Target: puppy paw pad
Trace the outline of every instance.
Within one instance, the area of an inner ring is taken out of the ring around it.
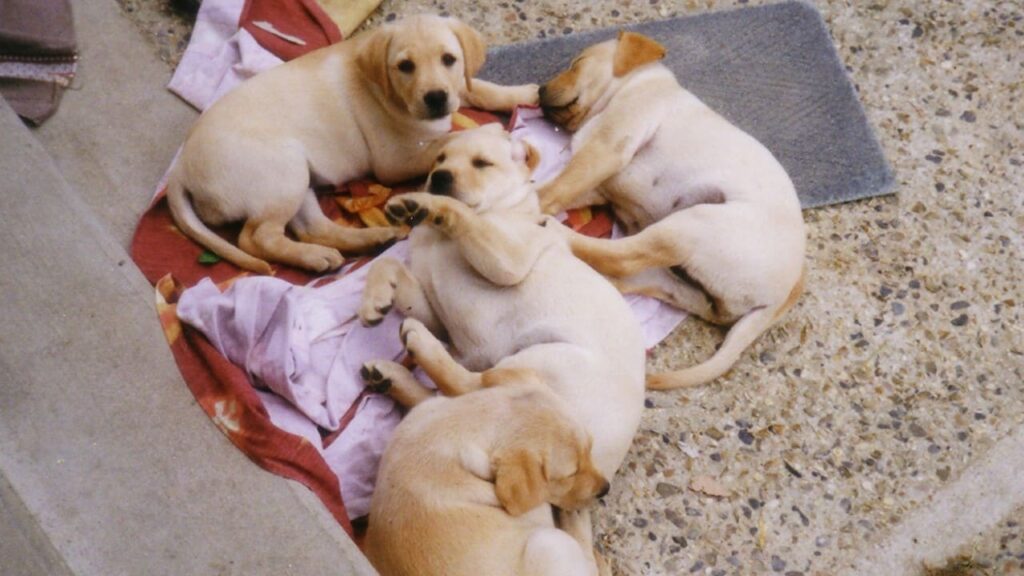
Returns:
[[[386,393],[392,384],[391,380],[383,375],[378,368],[371,363],[367,363],[362,366],[360,370],[360,374],[367,386],[372,392],[381,393]]]

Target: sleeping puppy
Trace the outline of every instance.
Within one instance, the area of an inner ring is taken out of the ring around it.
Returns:
[[[528,370],[489,370],[482,375],[483,390],[452,398],[431,396],[402,365],[383,361],[365,376],[378,387],[386,380],[393,395],[413,408],[395,431],[382,459],[370,512],[365,551],[372,564],[384,576],[588,576],[596,571],[587,534],[574,535],[554,527],[552,505],[568,511],[584,507],[608,491],[608,482],[594,466],[589,452],[591,441],[585,429],[574,419],[565,403]]]
[[[598,203],[610,203],[630,236],[615,241],[570,234],[573,253],[613,279],[622,291],[656,297],[715,324],[733,325],[720,348],[710,359],[692,368],[648,377],[647,388],[662,389],[701,385],[727,372],[744,350],[793,306],[804,288],[805,235],[799,200],[787,173],[766,147],[710,109],[679,85],[672,72],[659,63],[665,48],[645,36],[624,31],[618,38],[588,47],[572,62],[571,67],[540,88],[541,105],[547,117],[573,133],[572,158],[562,173],[539,191],[542,210],[554,214],[564,209]]]
[[[270,273],[269,260],[317,272],[338,268],[344,262],[340,251],[361,251],[396,238],[395,228],[354,229],[337,225],[322,213],[310,185],[336,184],[369,174],[384,183],[393,183],[426,174],[451,126],[451,114],[463,103],[491,110],[509,110],[518,104],[536,102],[536,86],[501,87],[471,78],[484,63],[486,47],[480,35],[456,19],[418,15],[313,52],[255,76],[221,98],[201,116],[189,134],[168,179],[167,194],[173,219],[184,233],[218,255],[243,268],[260,273]],[[244,221],[237,247],[210,231],[206,224],[215,226],[234,221]],[[298,242],[285,234],[286,229],[293,233]]]
[[[514,141],[496,124],[456,134],[440,152],[428,180],[429,193],[412,193],[393,198],[384,209],[391,219],[417,226],[410,235],[409,268],[392,259],[378,259],[369,271],[359,316],[365,324],[377,324],[393,305],[406,317],[401,333],[409,353],[446,395],[480,388],[483,370],[495,368],[528,368],[570,405],[578,419],[593,436],[593,458],[600,472],[611,479],[629,449],[643,409],[645,352],[639,325],[619,293],[606,279],[572,255],[565,239],[539,212],[536,194],[528,178],[538,158],[530,146]],[[589,512],[561,516],[558,525],[575,533],[590,530]],[[448,338],[460,362],[453,361],[437,336]]]

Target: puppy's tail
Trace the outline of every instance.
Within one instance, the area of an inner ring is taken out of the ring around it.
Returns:
[[[800,278],[784,302],[777,306],[757,308],[749,312],[732,326],[719,350],[703,363],[679,371],[648,375],[646,381],[647,390],[665,390],[701,386],[727,373],[745,350],[763,333],[767,330],[794,305],[804,289],[805,277],[802,271]]]
[[[169,207],[175,224],[189,237],[217,255],[244,269],[261,274],[269,274],[273,271],[268,263],[247,253],[214,233],[203,223],[195,212],[185,189],[177,175],[172,173],[169,179],[167,187],[167,195]]]

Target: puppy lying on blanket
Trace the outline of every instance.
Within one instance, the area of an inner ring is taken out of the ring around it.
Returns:
[[[451,113],[463,103],[491,110],[510,110],[519,104],[536,102],[536,86],[502,87],[471,78],[484,63],[486,47],[480,35],[458,20],[419,15],[313,52],[258,75],[221,98],[202,115],[189,134],[169,178],[167,191],[170,209],[177,225],[191,238],[236,265],[255,272],[269,273],[268,259],[317,272],[338,268],[344,262],[340,251],[362,251],[395,238],[397,230],[382,228],[356,229],[339,226],[322,214],[310,185],[314,183],[339,183],[370,174],[386,184],[426,174],[451,126]],[[233,221],[245,221],[236,248],[206,227]],[[286,227],[294,234],[298,242],[285,235]]]
[[[415,406],[397,428],[382,459],[372,503],[364,552],[383,576],[590,576],[596,569],[590,557],[589,533],[573,535],[555,528],[551,505],[570,511],[586,506],[608,490],[608,482],[594,467],[589,450],[591,441],[585,429],[574,419],[566,405],[528,369],[492,369],[481,375],[482,390],[453,398],[433,397],[403,366],[384,361],[363,375],[378,386],[388,381],[392,394],[408,406]],[[438,380],[446,389],[461,384]]]
[[[572,141],[573,156],[563,172],[539,191],[542,210],[548,214],[583,205],[610,202],[630,235],[618,240],[593,239],[580,235],[571,235],[572,252],[614,280],[621,291],[656,297],[716,324],[733,325],[720,349],[706,362],[677,372],[649,376],[647,388],[662,389],[701,385],[727,372],[747,347],[793,306],[803,289],[805,235],[799,200],[787,173],[765,146],[717,114],[679,85],[672,72],[658,62],[666,50],[646,36],[625,32],[616,39],[589,46],[572,62],[571,67],[540,88],[541,105],[547,117],[575,134]]]
[[[430,193],[407,194],[392,199],[384,209],[391,219],[418,226],[410,236],[410,269],[392,259],[378,259],[370,269],[359,315],[365,324],[378,323],[393,305],[407,317],[401,331],[409,353],[446,395],[478,389],[482,384],[481,371],[493,368],[528,368],[567,402],[594,440],[593,457],[598,469],[610,479],[629,450],[643,407],[645,354],[640,329],[622,297],[607,280],[572,255],[561,233],[539,213],[537,198],[528,176],[537,156],[528,145],[514,141],[496,124],[456,134],[441,151],[427,182]],[[561,515],[560,526],[575,533],[590,532],[589,512]],[[462,364],[452,360],[437,336],[448,337]]]

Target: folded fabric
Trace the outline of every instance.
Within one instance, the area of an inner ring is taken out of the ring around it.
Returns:
[[[223,294],[209,278],[184,291],[177,304],[178,318],[202,331],[221,354],[245,369],[255,386],[268,389],[288,400],[317,425],[329,431],[338,430],[343,417],[364,390],[358,371],[365,361],[382,358],[396,359],[403,350],[397,336],[397,319],[373,329],[363,327],[356,316],[368,268],[364,266],[354,272],[340,276],[319,286],[301,286],[269,276],[238,279]],[[399,258],[404,257],[405,247],[403,242],[384,253]]]
[[[218,98],[247,78],[281,63],[281,59],[261,46],[246,29],[239,27],[239,19],[247,0],[205,0],[200,7],[189,44],[167,88],[199,110],[205,110]]]

